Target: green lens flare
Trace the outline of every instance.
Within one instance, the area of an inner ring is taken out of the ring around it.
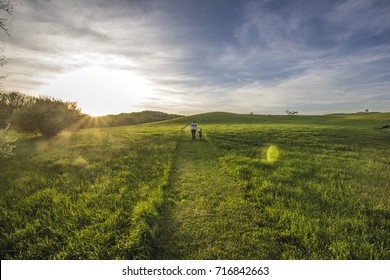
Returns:
[[[273,163],[278,160],[279,156],[279,151],[277,147],[273,145],[271,145],[268,149],[267,154],[267,158],[268,162]]]

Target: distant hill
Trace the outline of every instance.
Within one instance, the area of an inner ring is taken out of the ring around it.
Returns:
[[[390,112],[359,114],[354,113],[346,114],[309,115],[298,115],[294,116],[286,115],[274,115],[256,114],[252,115],[248,114],[238,114],[226,112],[212,112],[208,113],[199,114],[171,120],[172,123],[185,123],[190,124],[194,119],[197,123],[199,128],[201,128],[205,125],[214,124],[219,124],[224,125],[229,124],[267,124],[273,126],[295,124],[310,125],[314,124],[321,125],[343,126],[356,125],[362,128],[379,128],[390,124]]]
[[[182,115],[163,113],[165,112],[147,110],[141,112],[123,113],[116,115],[112,115],[112,114],[104,116],[96,117],[91,117],[87,115],[82,118],[89,120],[82,123],[81,128],[100,127],[104,127],[123,126],[139,124],[159,121],[168,120],[180,117],[182,117]]]

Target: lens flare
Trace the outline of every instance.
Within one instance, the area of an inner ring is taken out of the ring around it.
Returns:
[[[267,155],[267,161],[271,163],[273,163],[277,161],[279,157],[279,151],[277,147],[273,145],[272,145],[268,148]]]

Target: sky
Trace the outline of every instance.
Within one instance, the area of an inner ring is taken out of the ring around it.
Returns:
[[[10,0],[14,5],[13,22],[8,35],[0,31],[0,44],[8,63],[0,68],[0,74],[8,77],[2,81],[2,88],[36,96],[45,95],[68,101],[76,101],[83,112],[94,116],[146,110],[153,110],[188,115],[207,112],[224,111],[236,113],[285,114],[286,110],[297,111],[301,114],[322,114],[339,112],[376,111],[390,111],[390,0],[260,0],[256,1],[232,0]]]

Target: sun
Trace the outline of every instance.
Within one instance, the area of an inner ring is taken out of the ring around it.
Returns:
[[[83,112],[93,116],[97,116],[125,112],[130,112],[135,110],[154,95],[149,80],[137,75],[129,70],[114,69],[110,69],[99,66],[90,66],[60,75],[58,78],[51,81],[46,86],[41,89],[42,94],[57,97],[69,101],[76,101]]]

